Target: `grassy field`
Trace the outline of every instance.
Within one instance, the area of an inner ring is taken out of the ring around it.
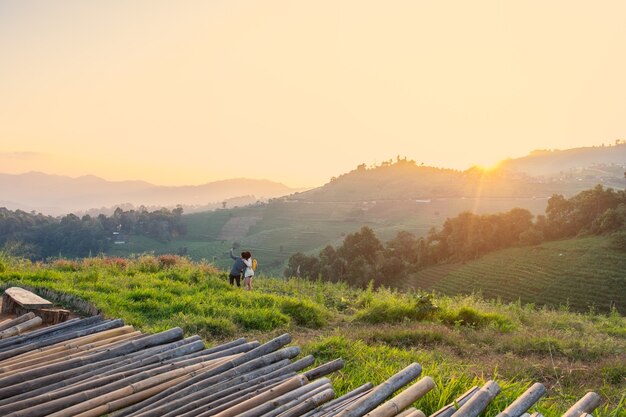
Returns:
[[[338,246],[346,234],[357,232],[364,224],[373,229],[382,241],[391,240],[400,230],[407,230],[419,236],[426,234],[430,228],[441,226],[447,217],[454,217],[464,210],[480,213],[491,213],[507,211],[515,207],[527,208],[534,213],[542,213],[547,203],[547,199],[499,198],[484,199],[464,198],[449,199],[434,199],[427,202],[417,202],[413,200],[385,200],[374,202],[328,202],[276,201],[265,205],[185,215],[183,219],[187,228],[187,234],[181,239],[172,242],[164,243],[141,237],[131,237],[127,244],[114,246],[107,254],[113,256],[129,256],[150,251],[155,254],[176,253],[186,247],[188,256],[195,260],[207,259],[222,268],[227,268],[230,262],[227,253],[233,242],[237,241],[245,248],[250,250],[259,261],[260,274],[281,275],[290,256],[298,251],[315,255],[328,244]]]
[[[474,295],[452,297],[410,292],[402,293],[385,289],[356,290],[345,285],[292,279],[256,278],[254,291],[248,292],[227,285],[225,275],[208,263],[197,263],[175,256],[143,256],[132,260],[117,258],[95,258],[79,261],[58,260],[51,264],[37,264],[0,257],[0,282],[4,288],[16,285],[74,295],[76,299],[88,300],[110,317],[118,317],[145,331],[157,331],[176,326],[182,327],[187,334],[200,334],[210,344],[242,336],[263,341],[284,332],[290,332],[298,345],[321,361],[343,357],[346,367],[332,377],[335,388],[340,394],[368,380],[378,384],[412,361],[422,363],[424,374],[434,378],[438,386],[416,405],[428,415],[472,386],[495,377],[504,390],[485,415],[492,417],[534,381],[545,383],[550,393],[535,409],[548,417],[558,416],[589,389],[600,393],[606,401],[596,416],[617,417],[624,414],[626,383],[626,319],[617,314],[574,313],[565,309],[553,310],[515,303],[488,302]],[[73,302],[68,299],[66,307],[72,308]]]
[[[626,253],[610,248],[610,238],[598,236],[550,242],[531,247],[511,248],[488,254],[480,259],[463,264],[443,265],[424,269],[404,283],[405,287],[420,288],[426,290],[432,290],[451,295],[478,292],[487,298],[496,298],[508,301],[520,300],[524,303],[533,303],[538,305],[567,306],[576,311],[587,311],[591,308],[608,313],[613,302],[620,313],[626,314]]]

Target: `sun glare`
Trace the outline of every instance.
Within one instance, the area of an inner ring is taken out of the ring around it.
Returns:
[[[475,167],[487,173],[489,173],[495,171],[500,167],[502,161],[498,161],[498,162],[491,164],[476,164]]]

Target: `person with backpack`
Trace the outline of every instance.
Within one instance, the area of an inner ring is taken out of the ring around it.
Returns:
[[[247,266],[243,259],[243,257],[246,252],[242,252],[240,257],[238,257],[233,254],[234,248],[230,248],[230,257],[236,262],[234,262],[229,275],[230,285],[234,285],[235,281],[238,287],[242,287],[241,286],[240,282],[242,273],[243,273]]]

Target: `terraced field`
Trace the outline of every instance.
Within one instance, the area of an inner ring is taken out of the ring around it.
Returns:
[[[577,311],[585,311],[592,307],[606,313],[614,304],[621,314],[626,313],[626,253],[611,249],[609,237],[587,237],[575,239],[551,242],[531,247],[511,248],[489,254],[480,259],[463,264],[447,265],[428,268],[411,277],[404,286],[438,291],[448,295],[480,292],[485,298],[499,298],[506,301],[514,301],[519,299],[524,303],[533,303],[540,305],[561,306],[566,305]]]
[[[464,210],[479,213],[505,212],[515,207],[524,207],[535,213],[543,213],[547,199],[521,198],[447,198],[416,201],[412,199],[394,200],[339,202],[275,201],[265,205],[244,207],[193,214],[182,216],[188,233],[177,241],[164,243],[140,237],[131,237],[130,243],[116,246],[109,251],[109,255],[128,256],[134,253],[152,252],[156,254],[177,253],[183,248],[187,248],[186,254],[195,260],[208,259],[224,270],[231,264],[227,252],[235,239],[259,258],[261,274],[281,275],[289,257],[296,252],[316,254],[327,244],[339,246],[346,234],[355,232],[365,225],[371,227],[382,241],[387,241],[403,230],[422,236],[432,227],[440,227],[447,217],[454,217]]]

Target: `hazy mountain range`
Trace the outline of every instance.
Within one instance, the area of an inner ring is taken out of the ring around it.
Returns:
[[[172,207],[181,203],[187,213],[218,208],[226,201],[226,207],[240,206],[266,199],[290,195],[289,199],[305,201],[364,201],[382,199],[419,199],[457,197],[548,197],[554,193],[569,195],[598,184],[616,188],[626,188],[626,142],[619,140],[614,146],[587,147],[563,150],[535,150],[525,157],[505,160],[500,165],[500,169],[487,175],[476,169],[462,171],[421,166],[412,161],[401,160],[385,162],[375,169],[367,169],[364,164],[352,171],[338,176],[326,185],[304,192],[273,181],[241,178],[212,182],[196,186],[160,186],[141,181],[109,181],[89,175],[76,178],[33,172],[22,174],[0,174],[0,205],[14,210],[35,211],[53,215],[62,215],[70,212],[109,213],[117,206]]]
[[[136,206],[159,206],[172,207],[178,204],[185,206],[209,209],[223,206],[222,202],[226,201],[229,208],[234,200],[239,204],[249,204],[259,200],[281,196],[298,191],[283,184],[266,180],[246,179],[232,179],[212,182],[196,186],[160,186],[141,181],[109,181],[90,175],[73,178],[65,176],[51,175],[38,172],[30,172],[23,174],[0,174],[0,205],[14,210],[19,209],[26,211],[34,210],[45,214],[58,215],[98,208],[109,208],[116,205],[129,204]]]
[[[525,157],[504,160],[500,165],[501,169],[517,172],[522,172],[532,176],[547,176],[563,174],[573,171],[586,171],[590,173],[596,172],[600,174],[623,177],[623,173],[626,168],[626,141],[620,140],[613,146],[582,147],[563,150],[535,150]]]

